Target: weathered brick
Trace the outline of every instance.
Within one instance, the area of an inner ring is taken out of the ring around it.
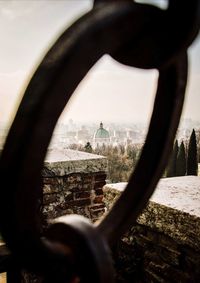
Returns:
[[[65,215],[66,214],[73,214],[74,213],[73,209],[67,209],[63,211]]]
[[[103,201],[103,195],[99,195],[98,197],[97,195],[93,201],[95,203],[102,203]]]
[[[150,248],[154,245],[151,244],[153,243],[149,241],[148,238],[144,237],[146,236],[141,235],[137,235],[135,238],[138,245],[139,245],[144,248]]]
[[[91,173],[89,176],[89,174],[85,174],[85,176],[84,174],[82,180],[83,184],[90,183],[94,181],[94,178]]]
[[[83,188],[82,184],[78,184],[74,183],[76,184],[72,184],[66,187],[65,188],[66,191],[78,192],[83,190]]]
[[[91,194],[91,191],[80,191],[82,192],[78,192],[74,193],[75,197],[75,199],[89,198]]]
[[[145,262],[148,263],[152,261],[154,262],[158,260],[159,256],[159,254],[155,251],[153,247],[152,248],[151,250],[147,249],[144,250],[144,254]],[[145,248],[148,247],[144,245],[143,247]]]
[[[42,171],[42,176],[43,178],[50,177],[54,177],[55,179],[56,175],[52,170],[51,170],[44,166],[43,170]]]
[[[94,177],[95,179],[95,181],[104,181],[105,180],[107,175],[103,172],[104,173],[96,173]]]
[[[58,186],[51,186],[53,185],[44,184],[43,187],[43,194],[48,194],[61,192],[61,188]]]
[[[49,204],[55,202],[57,202],[57,194],[45,194],[43,197],[43,203],[44,205]]]
[[[75,207],[75,206],[79,207],[89,205],[91,204],[91,199],[89,198],[84,198],[82,199],[70,201],[69,200],[68,205],[71,207]]]
[[[105,209],[101,208],[103,209],[99,209],[93,210],[91,212],[91,217],[94,218],[98,218],[102,216],[105,212]]]
[[[71,201],[74,200],[74,194],[72,193],[68,193],[70,194],[65,194],[64,196],[65,202]]]
[[[43,178],[43,183],[49,185],[58,186],[63,184],[63,178],[59,177],[53,177],[55,178],[50,177],[52,178]]]
[[[61,211],[71,208],[68,202],[64,202],[59,204],[56,206],[56,209],[59,211]]]
[[[49,211],[43,212],[43,217],[47,219],[56,219],[54,218],[58,217],[58,215],[57,210],[52,210],[54,211]]]
[[[64,182],[67,183],[77,183],[82,182],[82,175],[80,174],[72,174],[68,176],[65,176],[64,178]]]
[[[164,261],[170,264],[171,265],[175,266],[179,266],[180,260],[180,254],[181,256],[180,252],[176,251],[173,251],[168,249],[162,248],[160,251],[160,258]]]
[[[98,189],[103,187],[106,183],[105,180],[103,181],[96,181],[94,184],[94,189]]]
[[[92,210],[100,209],[104,209],[105,207],[105,205],[103,204],[94,204],[90,206],[89,205],[89,210],[93,211]]]
[[[154,235],[157,234],[158,240],[158,244],[163,247],[167,248],[171,250],[178,250],[179,248],[179,246],[177,242],[173,239],[169,237],[164,235],[161,233],[155,233],[155,231],[151,233],[154,233]]]
[[[184,256],[184,260],[182,260],[182,262],[184,261],[184,267],[189,270],[196,270],[194,269],[198,270],[200,265],[200,256],[198,255],[194,252],[193,255],[189,255],[185,254]],[[200,274],[200,269],[199,272]]]
[[[93,188],[93,184],[91,183],[86,183],[82,185],[82,189],[85,190],[92,190]]]
[[[159,276],[154,272],[150,269],[146,268],[144,271],[144,276],[145,278],[143,282],[148,283],[148,282],[155,283],[170,283],[170,281],[166,281],[166,280],[161,277],[163,276]]]
[[[155,271],[157,275],[162,276],[163,279],[171,280],[171,282],[183,282],[181,283],[191,282],[190,279],[190,275],[189,275],[185,272],[175,268],[168,264],[160,261],[161,262],[154,262],[150,261],[148,266],[149,266],[150,269]]]
[[[101,188],[96,188],[95,191],[96,195],[103,195],[103,189]]]

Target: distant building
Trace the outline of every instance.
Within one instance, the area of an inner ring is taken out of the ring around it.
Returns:
[[[98,128],[94,135],[93,140],[93,147],[95,148],[99,146],[106,145],[110,144],[110,136],[109,132],[105,129],[103,128],[103,124],[101,121],[99,129]]]
[[[86,142],[91,140],[91,136],[85,126],[82,126],[80,130],[77,131],[77,138],[79,141],[83,141],[83,144]]]

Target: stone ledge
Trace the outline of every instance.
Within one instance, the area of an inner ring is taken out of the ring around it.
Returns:
[[[103,172],[107,172],[107,165],[108,167],[107,161],[108,163],[107,158],[97,155],[78,151],[74,150],[66,149],[68,150],[60,150],[56,149],[58,150],[50,150],[47,155],[44,164],[43,177],[47,177],[62,176],[82,172],[80,173]]]
[[[188,245],[196,250],[200,251],[200,177],[192,176],[186,176],[184,177],[178,177],[161,179],[154,193],[149,201],[149,203],[137,220],[138,224],[144,225],[164,234],[169,236],[183,245]],[[105,195],[104,200],[109,210],[112,203],[118,198],[125,187],[127,183],[120,183],[118,184],[109,184],[104,187],[104,193]]]

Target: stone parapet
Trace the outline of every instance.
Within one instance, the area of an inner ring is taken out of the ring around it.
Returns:
[[[116,267],[118,275],[118,282],[199,282],[200,274],[199,268],[200,264],[200,188],[200,177],[192,176],[161,179],[155,191],[143,213],[138,217],[137,222],[124,236],[114,252]],[[108,209],[110,209],[112,205],[124,190],[126,183],[112,184],[104,186],[104,200]]]
[[[43,220],[44,228],[55,218],[69,214],[77,214],[82,215],[88,218],[93,222],[99,219],[105,212],[105,205],[103,201],[103,191],[102,189],[105,184],[107,169],[107,159],[101,156],[78,151],[72,150],[54,150],[49,151],[46,157],[42,174],[43,180]],[[39,283],[43,282],[43,279],[33,273],[23,272],[22,277],[23,278],[22,283]]]
[[[43,175],[43,213],[45,221],[68,214],[78,214],[83,215],[95,222],[105,211],[105,206],[103,200],[103,193],[102,188],[105,184],[107,168],[107,159],[104,157],[88,153],[71,150],[54,150],[49,152],[46,158],[42,175]]]

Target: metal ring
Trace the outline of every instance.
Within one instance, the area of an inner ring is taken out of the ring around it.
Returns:
[[[88,282],[103,283],[107,282],[110,283],[114,282],[114,270],[112,265],[113,261],[112,262],[111,252],[105,239],[91,223],[85,218],[78,215],[68,215],[56,219],[55,223],[51,225],[45,234],[48,240],[52,243],[57,243],[62,244],[66,247],[70,247],[71,252],[72,256],[71,257],[72,267],[70,271],[74,272],[74,278],[76,275],[81,282],[90,283]],[[57,272],[56,275],[56,278],[54,278],[55,275],[48,271],[48,278],[53,277],[46,282],[57,282]],[[67,278],[64,275],[63,278]]]

